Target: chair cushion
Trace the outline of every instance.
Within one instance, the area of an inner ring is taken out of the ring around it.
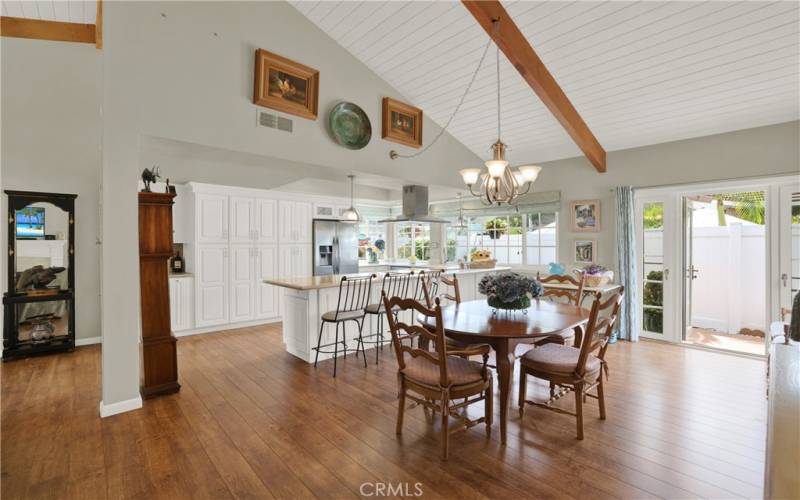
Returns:
[[[573,330],[568,330],[545,338],[535,343],[535,345],[540,346],[547,344],[552,343],[560,344],[568,346],[573,346],[575,338],[575,334]]]
[[[384,307],[383,303],[373,303],[375,304],[370,304],[366,306],[365,310],[367,314],[384,314]],[[399,311],[399,306],[396,306],[392,309],[395,311]]]
[[[580,353],[580,349],[573,347],[554,343],[550,343],[527,351],[522,357],[520,362],[530,368],[543,372],[547,372],[562,375],[566,375],[574,373],[576,369]],[[595,356],[590,354],[587,359],[585,369],[587,374],[596,374],[601,368],[601,360]]]
[[[477,362],[453,356],[447,356],[447,363],[448,376],[452,385],[455,386],[475,383],[483,380],[483,367],[482,363]],[[433,386],[438,386],[440,381],[440,372],[439,366],[421,356],[416,358],[406,357],[405,367],[402,371],[406,377],[414,381]]]
[[[343,321],[356,319],[360,319],[364,314],[364,310],[354,310],[356,311],[339,312],[337,320],[337,311],[329,311],[323,314],[322,316],[322,320],[331,322],[338,321]]]

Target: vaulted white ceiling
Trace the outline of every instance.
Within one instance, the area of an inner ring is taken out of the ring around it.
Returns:
[[[79,23],[86,24],[95,24],[97,5],[96,0],[87,1],[81,0],[3,0],[0,2],[2,15],[6,16],[41,20]]]
[[[558,2],[502,2],[605,149],[610,151],[796,120],[800,115],[800,56],[798,2],[775,2]],[[441,125],[445,124],[458,103],[478,63],[488,37],[460,2],[384,2],[292,1],[294,7]],[[502,137],[511,149],[510,158],[513,163],[544,161],[582,155],[578,148],[501,53]],[[483,159],[489,157],[489,146],[496,138],[495,51],[492,46],[459,113],[448,128],[454,136]]]

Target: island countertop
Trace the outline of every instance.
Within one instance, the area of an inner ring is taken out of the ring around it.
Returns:
[[[342,278],[344,275],[328,275],[326,276],[312,276],[296,278],[276,278],[264,280],[264,283],[276,286],[297,290],[316,290],[320,289],[338,287]],[[486,269],[461,269],[457,267],[446,267],[429,266],[431,267],[419,270],[415,269],[415,273],[421,270],[429,271],[436,270],[441,270],[447,273],[452,273],[460,275],[493,272],[509,271],[512,267],[502,266]],[[380,272],[372,273],[366,272],[354,273],[345,275],[351,277],[368,276],[375,273],[375,280],[382,279],[386,272]],[[399,271],[392,271],[396,273]]]

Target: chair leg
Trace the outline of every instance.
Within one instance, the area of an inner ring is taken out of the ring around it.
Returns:
[[[405,399],[406,393],[404,381],[402,375],[399,379],[400,389],[399,393],[398,412],[396,427],[396,434],[401,435],[402,431],[404,414],[405,404]]]
[[[524,409],[526,394],[527,377],[527,373],[524,367],[521,367],[519,381],[519,394],[518,399],[519,413],[521,419],[524,414]]]
[[[319,334],[318,336],[318,340],[315,357],[314,366],[316,369],[317,364],[322,335],[325,323],[324,321],[321,321]]]
[[[383,323],[382,318],[380,312],[377,316],[378,320],[377,331],[377,338],[379,342],[375,344],[376,353],[375,351],[375,364],[377,365],[379,362],[379,346],[382,351],[383,335]]]
[[[576,384],[574,388],[575,396],[576,411],[577,431],[577,440],[584,440],[583,425],[583,384]]]
[[[442,449],[442,460],[448,460],[449,430],[449,392],[446,390],[441,393],[441,403],[440,408],[442,416],[441,417]]]
[[[359,326],[358,345],[360,345],[362,350],[364,365],[365,368],[367,368],[367,362],[366,355],[364,350],[363,337],[363,327],[365,320],[365,316],[360,322],[356,321]],[[357,345],[356,354],[358,356],[358,347]]]
[[[346,359],[347,355],[346,331],[346,327],[347,321],[345,321],[341,323],[342,327],[342,341],[344,358]]]
[[[336,324],[335,335],[334,350],[335,348],[334,357],[334,366],[333,377],[335,378],[336,377],[337,367],[338,353],[339,335],[339,323],[337,322]]]
[[[493,421],[493,377],[489,379],[489,385],[486,391],[485,410],[485,414],[484,416],[485,420],[486,434],[488,438],[491,434],[491,428]]]
[[[600,419],[605,420],[606,418],[605,404],[604,397],[604,389],[602,373],[600,373],[599,383],[597,387],[600,415]]]

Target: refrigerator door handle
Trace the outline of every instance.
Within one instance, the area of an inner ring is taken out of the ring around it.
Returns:
[[[339,247],[338,249],[339,241],[338,236],[334,236],[332,242],[332,254],[333,274],[339,274],[339,263],[340,265]]]

